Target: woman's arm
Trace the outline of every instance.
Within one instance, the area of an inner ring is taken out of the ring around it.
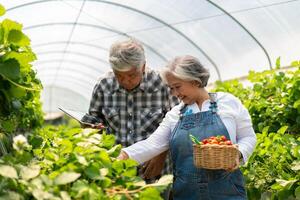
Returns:
[[[145,140],[143,140],[132,145],[126,148],[122,149],[122,151],[126,153],[130,158],[135,160],[140,163],[146,162],[147,161],[165,151],[169,148],[169,144],[170,128],[164,124],[164,120],[152,135],[151,133],[151,136]]]
[[[237,99],[237,106],[236,127],[236,136],[237,144],[239,145],[239,149],[242,155],[243,161],[246,162],[251,155],[254,150],[256,143],[256,135],[253,128],[251,119],[250,115],[248,111],[241,102],[241,101]]]
[[[123,153],[122,152],[120,156],[126,158],[125,152],[126,153],[128,157],[135,160],[140,163],[143,163],[149,160],[163,152],[169,149],[169,141],[171,134],[171,133],[175,126],[179,118],[178,111],[179,113],[180,105],[176,105],[172,110],[168,112],[163,120],[155,131],[156,132],[152,133],[150,137],[145,140],[143,140],[132,145],[126,148],[122,149]]]

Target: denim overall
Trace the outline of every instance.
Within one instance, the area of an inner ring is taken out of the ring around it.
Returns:
[[[193,161],[193,155],[192,142],[189,136],[190,133],[200,140],[213,136],[219,135],[223,135],[227,138],[230,138],[228,131],[217,113],[216,93],[210,93],[210,109],[205,112],[192,113],[186,110],[186,106],[182,108],[180,118],[172,134],[170,141],[170,150],[174,169],[173,196],[174,200],[246,200],[246,193],[244,185],[243,175],[239,169],[232,172],[228,172],[224,170],[213,170],[198,168],[195,167]]]

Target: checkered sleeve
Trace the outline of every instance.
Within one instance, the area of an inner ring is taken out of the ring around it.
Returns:
[[[169,88],[167,86],[166,88],[166,96],[167,100],[165,102],[165,106],[167,113],[170,110],[180,102],[178,98],[174,96],[171,95],[171,92]]]
[[[103,96],[103,90],[102,92],[100,81],[95,85],[92,95],[92,97],[91,99],[89,108],[88,113],[85,114],[82,119],[83,122],[86,122],[94,124],[99,123],[103,123],[104,119],[102,112]]]

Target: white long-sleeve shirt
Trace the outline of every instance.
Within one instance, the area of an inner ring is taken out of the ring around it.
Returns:
[[[239,99],[232,95],[228,93],[218,92],[216,101],[217,101],[218,110],[217,112],[220,116],[220,117],[228,131],[230,138],[232,142],[238,144],[239,151],[243,154],[243,161],[246,162],[249,157],[252,153],[255,147],[256,141],[256,136],[254,131],[252,125],[251,119],[247,109],[243,106]],[[171,109],[166,115],[160,125],[150,137],[145,140],[136,143],[122,150],[127,153],[129,157],[135,160],[140,163],[147,161],[159,154],[169,149],[169,142],[171,135],[171,133],[175,127],[179,119],[180,110],[183,106],[183,103],[181,103]],[[209,99],[203,102],[201,111],[196,103],[188,105],[188,109],[191,109],[195,113],[200,112],[204,112],[209,110],[210,103]]]

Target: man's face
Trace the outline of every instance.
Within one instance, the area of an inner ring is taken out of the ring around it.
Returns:
[[[143,77],[144,70],[145,66],[144,66],[141,68],[132,67],[129,71],[118,71],[114,70],[114,73],[119,84],[125,89],[129,91],[133,89],[139,85]]]

